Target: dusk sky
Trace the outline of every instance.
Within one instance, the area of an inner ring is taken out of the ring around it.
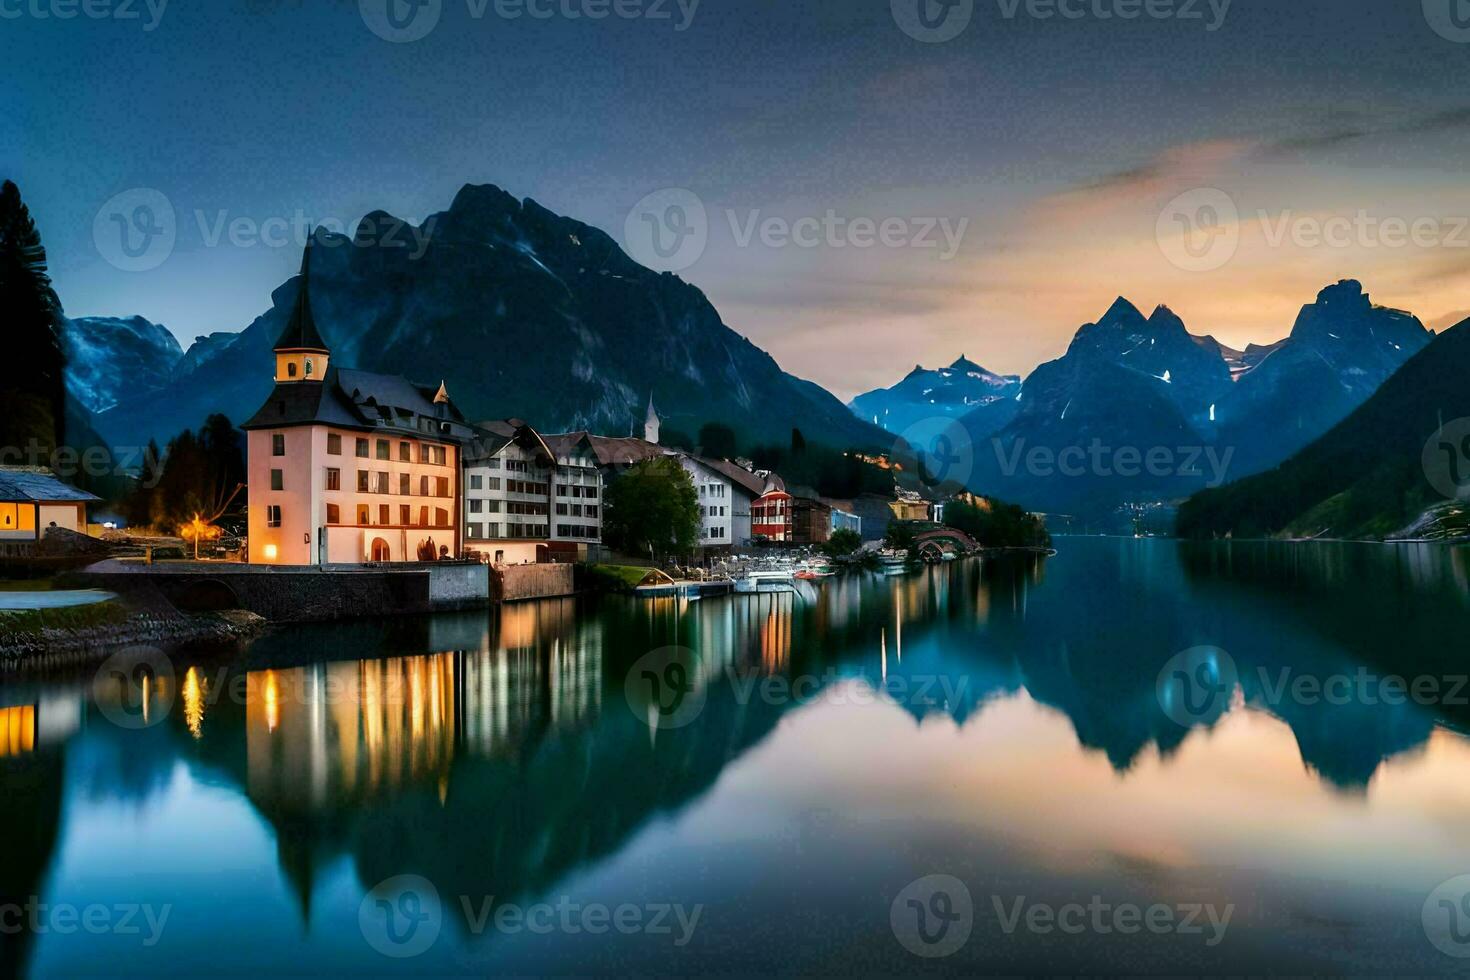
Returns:
[[[295,230],[266,244],[220,231],[228,221],[351,224],[374,208],[417,220],[447,207],[463,183],[491,183],[602,228],[622,241],[630,210],[649,194],[674,187],[692,192],[705,209],[707,246],[680,274],[705,290],[728,324],[842,398],[965,354],[994,370],[1023,374],[1063,351],[1073,332],[1123,294],[1146,311],[1166,302],[1192,329],[1236,346],[1279,339],[1323,284],[1359,277],[1379,303],[1412,310],[1433,326],[1470,305],[1470,187],[1462,176],[1470,140],[1470,25],[1450,17],[1458,0],[1198,0],[1062,0],[1071,16],[1037,17],[1057,4],[982,0],[946,12],[935,0],[808,2],[621,0],[626,16],[566,16],[600,9],[586,0],[426,0],[423,38],[385,41],[384,0],[172,0],[90,0],[91,17],[67,0],[0,0],[0,59],[5,65],[0,170],[18,183],[48,245],[56,285],[69,315],[141,315],[166,324],[185,345],[198,334],[246,327],[299,264],[301,241]],[[173,245],[133,272],[107,219],[117,194],[127,209],[162,198],[173,211]],[[759,229],[767,218],[821,221],[834,229],[800,245]],[[915,3],[959,34],[947,40],[916,40]],[[1214,228],[1186,251],[1169,231],[1191,215]],[[859,248],[865,221],[890,228],[889,243]]]

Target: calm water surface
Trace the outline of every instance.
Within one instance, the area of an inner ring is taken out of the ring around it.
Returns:
[[[1058,555],[964,562],[902,577],[833,579],[806,595],[679,602],[559,601],[425,620],[293,628],[265,636],[238,658],[178,653],[137,704],[121,685],[84,675],[0,682],[0,902],[46,906],[39,929],[0,931],[0,973],[57,974],[728,973],[1022,972],[1027,971],[1464,973],[1470,952],[1470,886],[1434,890],[1470,868],[1470,708],[1394,697],[1385,677],[1429,678],[1440,702],[1470,700],[1453,678],[1470,670],[1470,557],[1464,550],[1060,539]],[[106,928],[79,925],[88,905]]]

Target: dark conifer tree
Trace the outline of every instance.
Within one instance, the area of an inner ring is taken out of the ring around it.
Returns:
[[[50,451],[63,442],[65,422],[64,356],[61,337],[62,307],[48,277],[46,254],[38,232],[16,185],[8,180],[0,184],[0,324],[8,361],[13,366],[0,390],[0,447],[18,450],[24,455],[34,440],[48,458]]]

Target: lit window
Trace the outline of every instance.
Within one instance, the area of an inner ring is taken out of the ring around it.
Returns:
[[[282,508],[278,505],[267,505],[267,526],[271,528],[278,528],[282,526]]]

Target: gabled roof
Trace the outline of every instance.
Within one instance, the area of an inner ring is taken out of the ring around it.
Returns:
[[[662,446],[637,438],[619,438],[594,435],[589,434],[587,438],[601,466],[629,465],[662,456],[666,453]]]
[[[483,460],[494,456],[512,442],[541,455],[548,464],[555,464],[556,456],[546,439],[529,424],[519,419],[483,421],[472,426],[474,433],[471,443],[465,454],[467,461]]]
[[[243,425],[244,429],[276,428],[312,424],[320,424],[353,429],[394,432],[451,441],[467,441],[474,433],[452,402],[434,403],[435,388],[417,385],[399,376],[329,367],[320,384],[289,382],[277,384],[263,406]],[[424,418],[433,423],[425,429]]]
[[[314,236],[309,236],[303,254],[296,300],[291,316],[285,329],[274,347],[274,351],[306,350],[327,352],[329,349],[321,338],[314,321],[309,301],[309,268]]]
[[[764,493],[765,481],[754,473],[728,460],[722,460],[701,459],[703,463],[722,474],[754,497],[759,497]]]
[[[102,499],[65,483],[49,471],[33,468],[0,467],[0,502],[93,502]]]

